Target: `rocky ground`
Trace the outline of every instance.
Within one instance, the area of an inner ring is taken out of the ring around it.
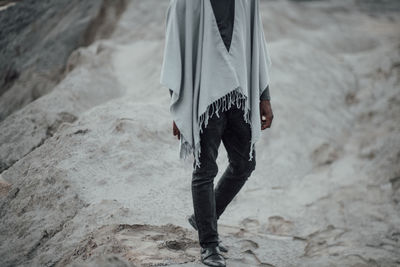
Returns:
[[[172,134],[172,123],[169,113],[169,92],[158,84],[163,53],[165,12],[169,1],[149,0],[131,0],[125,7],[121,17],[111,16],[110,26],[114,30],[67,55],[59,81],[45,83],[46,93],[14,109],[8,99],[19,92],[10,87],[0,96],[1,110],[7,110],[0,125],[0,266],[200,266],[197,234],[185,220],[193,212],[190,188],[192,161],[178,161],[178,141]],[[263,23],[273,64],[271,90],[274,121],[256,145],[257,167],[242,190],[227,209],[218,223],[220,237],[230,250],[226,254],[228,266],[400,266],[400,24],[397,6],[383,8],[370,1],[261,1],[261,6]],[[218,161],[220,171],[215,183],[227,165],[226,151],[221,145]],[[0,11],[0,20],[14,8],[18,8],[19,2],[12,7]],[[24,60],[18,59],[2,61],[1,66]],[[48,32],[43,41],[54,36]]]

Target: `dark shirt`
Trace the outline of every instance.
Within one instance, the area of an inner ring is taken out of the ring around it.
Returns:
[[[211,3],[214,13],[221,37],[225,45],[227,50],[229,51],[232,36],[233,32],[234,21],[235,7],[235,0],[211,0]]]
[[[211,0],[211,3],[214,13],[219,30],[222,39],[224,43],[227,50],[229,51],[232,37],[234,24],[235,4],[235,0]],[[260,100],[270,100],[269,87],[268,85],[260,96]],[[169,89],[171,97],[172,95],[172,91],[173,90]]]

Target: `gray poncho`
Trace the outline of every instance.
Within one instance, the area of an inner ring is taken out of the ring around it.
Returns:
[[[160,83],[173,91],[170,102],[170,111],[173,119],[180,132],[179,158],[184,159],[193,153],[196,165],[200,168],[200,134],[207,125],[209,117],[229,109],[234,104],[239,108],[243,109],[245,122],[250,124],[252,135],[250,142],[249,160],[251,160],[254,146],[261,134],[260,102],[259,98],[264,89],[269,85],[269,72],[271,61],[267,48],[259,8],[259,0],[235,0],[235,14],[231,45],[228,52],[221,37],[211,4],[210,0],[171,0],[166,15],[166,29],[164,56],[161,71]]]

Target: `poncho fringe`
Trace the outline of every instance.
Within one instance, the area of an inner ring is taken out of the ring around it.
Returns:
[[[226,111],[232,107],[232,105],[236,105],[236,107],[244,112],[243,118],[246,123],[250,124],[251,129],[250,110],[247,104],[247,98],[238,90],[233,90],[227,94],[222,97],[218,99],[208,106],[206,110],[199,118],[199,125],[200,133],[202,133],[204,128],[206,128],[209,120],[214,114],[219,118],[219,112],[223,112]],[[185,159],[194,152],[195,162],[196,167],[200,167],[201,163],[200,161],[201,149],[200,142],[196,142],[195,149],[193,152],[193,149],[188,142],[184,141],[182,151],[184,155],[180,155]],[[249,161],[251,161],[253,157],[254,144],[251,144],[250,148],[249,157]]]

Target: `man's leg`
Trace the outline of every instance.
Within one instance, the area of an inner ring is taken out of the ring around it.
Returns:
[[[249,161],[249,157],[251,136],[251,130],[250,125],[244,121],[243,115],[243,111],[234,106],[226,112],[227,118],[227,125],[224,133],[222,137],[222,140],[228,154],[229,164],[220,179],[215,189],[216,212],[217,220],[228,205],[241,189],[256,166],[256,161],[255,148],[253,151],[253,157],[251,161]]]
[[[205,247],[218,244],[218,237],[214,185],[213,181],[218,172],[218,168],[216,161],[218,153],[218,149],[221,142],[221,138],[225,128],[226,122],[226,116],[225,112],[220,112],[218,117],[215,113],[209,120],[207,126],[200,135],[201,154],[199,159],[201,164],[200,168],[195,166],[195,162],[193,163],[192,186],[192,194],[195,218],[198,229],[199,242],[201,247]]]

